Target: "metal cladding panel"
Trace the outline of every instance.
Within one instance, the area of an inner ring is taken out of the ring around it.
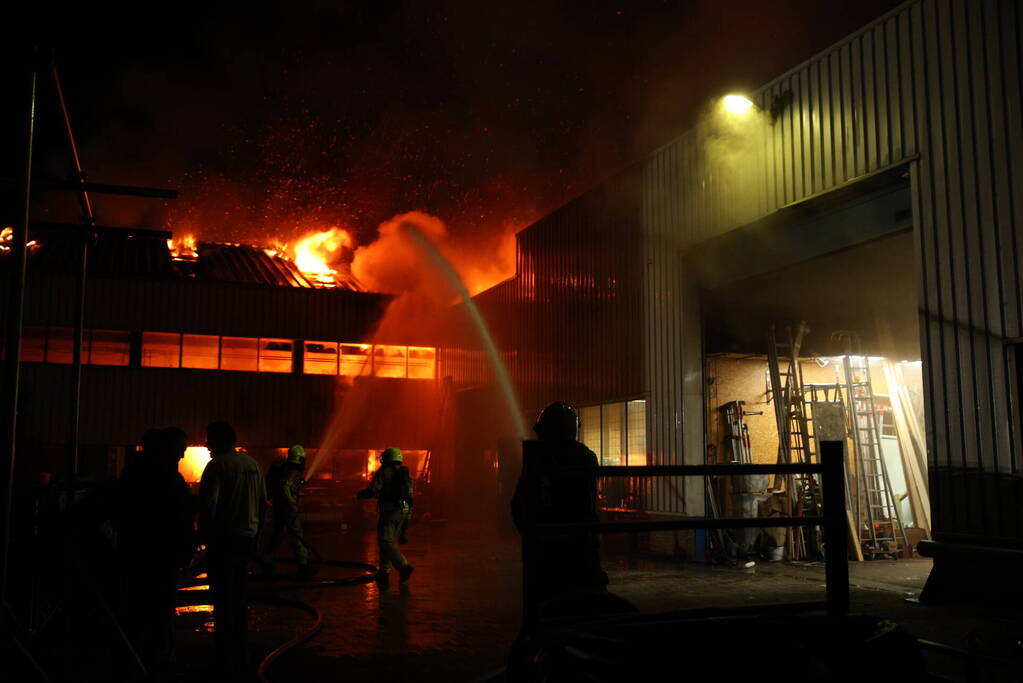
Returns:
[[[202,443],[204,426],[217,419],[226,420],[236,427],[240,443],[248,447],[277,448],[296,442],[315,446],[321,443],[331,423],[335,403],[350,394],[350,386],[330,376],[174,369],[85,366],[82,377],[81,443],[87,445],[129,445],[137,443],[145,429],[174,425],[186,430],[191,443]],[[361,404],[350,409],[362,411],[358,425],[346,433],[345,448],[380,448],[401,437],[411,447],[428,447],[436,441],[435,414],[421,406],[436,406],[438,383],[369,378],[370,389],[359,394],[380,401],[385,396],[397,400],[411,417],[396,437],[394,426]],[[23,366],[23,392],[20,403],[19,437],[27,449],[66,446],[69,440],[71,366],[65,365],[30,364]]]
[[[682,254],[677,244],[679,228],[684,232],[692,226],[693,209],[684,202],[676,190],[694,169],[695,155],[683,144],[668,148],[645,166],[642,211],[644,272],[643,276],[644,358],[643,372],[647,397],[646,414],[647,451],[650,464],[701,464],[703,460],[703,402],[701,328],[697,296],[684,277]],[[642,482],[645,509],[655,512],[695,515],[704,515],[704,482],[697,478],[658,478]]]
[[[899,164],[910,164],[913,189],[923,357],[927,370],[928,437],[936,536],[1019,546],[1023,530],[1018,425],[1009,418],[1014,372],[1006,356],[1006,341],[1023,336],[1020,265],[1023,248],[1023,131],[1020,100],[1022,7],[1013,0],[923,0],[906,4],[757,91],[754,98],[761,111],[739,136],[729,137],[728,123],[711,118],[648,157],[644,167],[644,234],[649,235],[646,286],[646,358],[651,446],[664,459],[699,453],[684,446],[686,435],[703,429],[694,410],[687,415],[686,362],[700,349],[700,325],[685,303],[686,280],[669,254],[790,205]]]
[[[509,350],[505,358],[519,391],[519,399],[525,413],[531,417],[538,408],[556,399],[582,404],[642,396],[642,321],[641,252],[639,229],[640,174],[638,169],[621,175],[568,204],[518,234],[517,277],[474,298],[490,326],[498,348]]]
[[[1020,252],[1023,223],[1023,133],[1020,98],[1020,43],[1023,8],[1013,1],[953,2],[942,0],[912,7],[913,55],[919,74],[916,92],[921,157],[914,173],[920,262],[921,324],[924,352],[934,525],[939,539],[1019,546],[1023,543],[1023,499],[1021,495],[1019,422],[1011,419],[1013,374],[1006,341],[1020,337]]]
[[[87,285],[86,326],[94,328],[184,332],[202,334],[346,341],[358,341],[367,337],[376,327],[389,299],[386,295],[330,289],[264,286],[174,279],[158,280],[111,278],[90,278]],[[73,326],[73,277],[48,271],[29,277],[26,289],[25,321],[27,325]]]

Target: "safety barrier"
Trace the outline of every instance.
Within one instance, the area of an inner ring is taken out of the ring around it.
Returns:
[[[757,518],[695,518],[653,521],[635,521],[537,525],[525,530],[526,534],[549,534],[578,532],[615,533],[711,529],[783,527],[823,527],[827,548],[839,550],[825,553],[826,601],[811,605],[824,606],[831,615],[846,615],[850,608],[847,526],[843,445],[840,441],[820,442],[820,463],[769,464],[602,466],[596,468],[595,477],[654,477],[675,476],[680,477],[765,474],[821,474],[823,515],[813,516]],[[541,467],[524,446],[523,459],[523,478],[535,476]],[[527,560],[524,552],[524,585],[528,581],[527,577],[535,568],[526,566]]]

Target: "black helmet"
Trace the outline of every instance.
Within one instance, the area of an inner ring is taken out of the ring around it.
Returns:
[[[567,403],[558,401],[549,405],[541,411],[533,428],[540,439],[547,440],[575,440],[579,429],[579,418],[576,409]]]

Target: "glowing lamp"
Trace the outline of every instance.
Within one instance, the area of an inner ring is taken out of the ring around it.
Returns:
[[[732,94],[728,95],[723,98],[724,107],[729,113],[739,115],[747,113],[753,106],[753,102],[746,97],[741,95]]]

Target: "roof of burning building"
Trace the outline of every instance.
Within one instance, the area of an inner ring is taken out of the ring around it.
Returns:
[[[273,250],[253,245],[198,242],[185,251],[172,246],[170,232],[102,227],[93,227],[88,259],[89,273],[94,276],[158,279],[186,278],[202,281],[226,282],[281,287],[318,288],[364,291],[357,279],[346,269],[337,269],[328,280],[308,277],[299,270],[294,261]],[[74,272],[80,258],[81,226],[39,222],[33,224],[30,230],[30,269]],[[0,244],[0,259],[5,260],[11,249],[4,244]]]

